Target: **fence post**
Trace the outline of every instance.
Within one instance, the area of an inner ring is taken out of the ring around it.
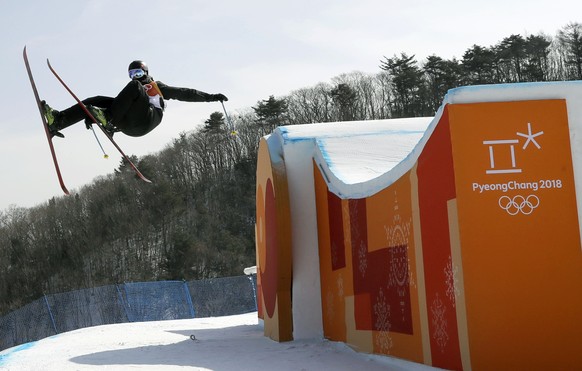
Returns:
[[[258,306],[256,293],[255,282],[254,282],[252,274],[251,275],[247,275],[248,279],[251,281],[251,285],[253,290],[254,301],[255,305],[255,310],[258,311]]]
[[[193,306],[193,302],[191,297],[187,282],[184,279],[183,281],[183,287],[185,291],[186,299],[189,305],[190,312],[191,318],[195,318],[195,311]]]
[[[46,294],[43,293],[45,304],[47,308],[52,325],[53,328],[55,332],[55,334],[58,334],[54,317],[49,304],[48,301]]]

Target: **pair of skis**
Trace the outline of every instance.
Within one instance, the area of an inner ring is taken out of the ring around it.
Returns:
[[[65,185],[63,180],[52,140],[53,137],[50,132],[48,124],[46,120],[41,101],[32,73],[28,59],[26,47],[25,45],[23,53],[23,57],[33,91],[42,120],[46,135],[48,140],[49,146],[60,186],[64,193],[68,195],[69,191]],[[58,80],[72,96],[91,120],[95,124],[102,130],[105,135],[111,142],[134,171],[139,178],[147,183],[151,183],[138,169],[117,144],[112,137],[102,125],[95,119],[91,113],[83,103],[71,90],[52,67],[49,60],[47,58],[47,63],[50,70]]]

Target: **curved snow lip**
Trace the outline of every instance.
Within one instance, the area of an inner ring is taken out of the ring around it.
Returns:
[[[368,124],[375,127],[376,131],[359,134],[328,138],[315,138],[316,149],[313,157],[316,164],[326,180],[330,191],[342,198],[364,198],[376,193],[393,183],[403,175],[414,163],[416,157],[414,151],[425,134],[433,118],[415,118],[372,121]]]
[[[441,118],[446,104],[552,99],[567,99],[574,102],[580,98],[580,88],[582,81],[570,81],[568,82],[542,82],[468,86],[449,90],[434,118],[430,117],[341,122],[286,126],[278,127],[274,133],[282,147],[301,145],[301,156],[313,157],[315,164],[322,173],[328,185],[329,190],[341,198],[362,198],[371,196],[394,183],[413,167]],[[571,128],[581,125],[572,118],[582,117],[582,105],[567,104]],[[580,152],[576,146],[573,141],[572,146],[573,152]],[[573,156],[575,163],[578,156]]]
[[[279,127],[267,139],[272,145],[271,151],[281,151],[286,153],[285,162],[293,168],[299,163],[309,166],[312,159],[323,175],[331,192],[342,198],[363,198],[378,192],[400,178],[414,163],[420,152],[415,150],[427,135],[434,119],[430,117],[408,118],[362,121],[337,122],[286,126]],[[299,155],[305,159],[290,158],[290,156]]]

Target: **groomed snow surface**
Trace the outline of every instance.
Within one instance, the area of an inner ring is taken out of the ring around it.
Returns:
[[[436,370],[433,368],[389,357],[358,353],[344,344],[322,340],[312,340],[277,343],[264,336],[263,329],[258,323],[257,312],[233,316],[152,322],[130,323],[99,326],[76,330],[8,349],[0,352],[0,370],[56,370],[60,371],[77,370],[242,370],[264,371],[307,370],[396,370]]]

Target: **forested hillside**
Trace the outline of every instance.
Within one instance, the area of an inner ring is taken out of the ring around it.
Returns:
[[[433,55],[420,62],[405,53],[380,59],[378,72],[373,74],[353,72],[336,77],[332,81],[297,90],[284,97],[270,97],[243,111],[230,114],[231,122],[220,112],[213,113],[199,130],[181,134],[161,152],[134,160],[140,169],[154,184],[149,184],[136,180],[133,172],[122,163],[114,174],[100,178],[69,196],[54,198],[34,208],[12,207],[0,212],[0,315],[45,294],[115,283],[170,279],[197,279],[241,274],[244,267],[255,264],[254,230],[255,212],[255,174],[258,140],[278,126],[322,122],[378,119],[434,115],[448,89],[464,85],[582,79],[582,25],[573,23],[565,26],[553,37],[546,35],[511,35],[495,45],[486,47],[475,45],[466,50],[461,59],[446,59]]]

